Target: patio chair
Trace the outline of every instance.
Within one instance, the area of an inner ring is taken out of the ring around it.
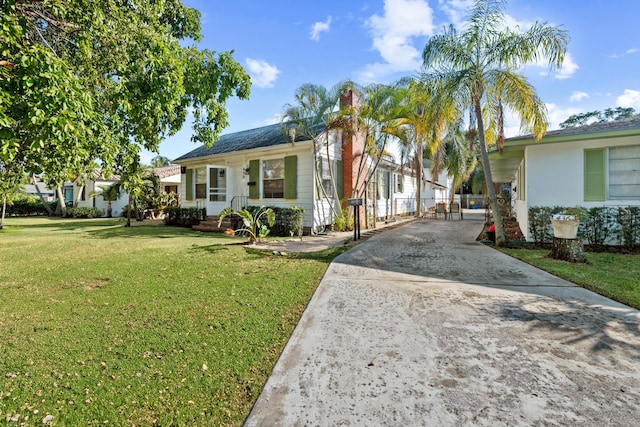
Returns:
[[[446,218],[447,220],[447,214],[446,203],[442,203],[442,202],[436,204],[435,212],[435,216],[437,220],[439,214],[443,214],[445,220]]]
[[[454,214],[455,214],[459,215],[459,219],[462,220],[463,219],[463,215],[462,211],[458,202],[453,202],[450,207],[449,214],[449,219],[451,219]]]

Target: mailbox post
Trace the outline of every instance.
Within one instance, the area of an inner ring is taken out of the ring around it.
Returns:
[[[363,198],[351,198],[346,201],[349,206],[353,206],[354,212],[354,241],[361,239],[360,238],[360,208],[363,204]]]

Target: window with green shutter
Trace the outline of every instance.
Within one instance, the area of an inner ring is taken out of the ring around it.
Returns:
[[[605,185],[606,181],[605,176],[605,148],[599,148],[595,149],[588,149],[584,150],[584,201],[604,201],[606,196],[605,191]]]

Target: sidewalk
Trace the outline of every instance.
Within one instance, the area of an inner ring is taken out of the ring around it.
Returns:
[[[528,426],[535,425],[626,426],[637,425],[640,415],[640,313],[518,261],[475,241],[482,228],[483,220],[465,215],[465,221],[415,220],[370,237],[332,261],[247,420],[245,426]]]

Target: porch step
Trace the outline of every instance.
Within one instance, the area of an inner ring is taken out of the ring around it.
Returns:
[[[233,216],[226,216],[218,227],[219,216],[207,216],[205,220],[201,222],[197,225],[192,226],[192,229],[196,231],[224,233],[225,231],[234,229],[235,222]]]

